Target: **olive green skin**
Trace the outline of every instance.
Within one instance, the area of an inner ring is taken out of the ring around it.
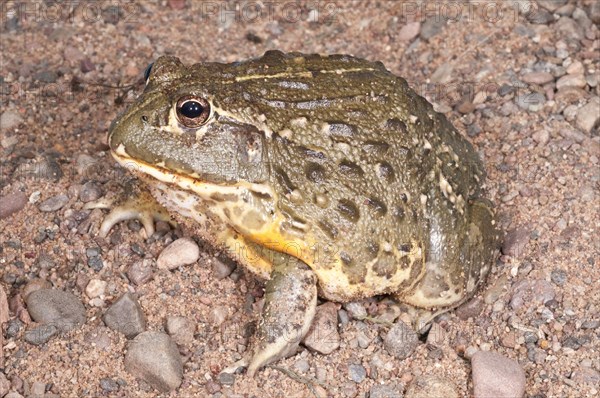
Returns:
[[[259,58],[233,64],[201,63],[187,67],[174,57],[162,57],[155,63],[143,95],[112,125],[109,140],[112,151],[123,146],[130,158],[219,186],[231,186],[242,181],[269,187],[275,195],[262,202],[258,193],[252,206],[265,212],[281,214],[285,220],[280,227],[282,231],[301,240],[309,229],[312,241],[328,248],[326,254],[341,261],[337,269],[323,260],[308,264],[317,274],[320,295],[330,299],[345,301],[376,294],[395,293],[401,300],[419,307],[444,308],[456,306],[471,296],[485,279],[494,260],[499,236],[490,202],[481,198],[485,175],[482,163],[470,143],[423,98],[410,89],[405,80],[390,73],[383,65],[344,55],[321,56],[271,51]],[[172,123],[173,108],[178,99],[187,95],[204,98],[211,104],[213,114],[207,124],[197,129],[186,129],[180,125],[168,130],[157,128]],[[204,203],[202,208],[210,213],[211,203]],[[340,282],[331,287],[334,276],[339,276]],[[402,271],[403,278],[393,278]],[[295,231],[297,225],[307,226]]]

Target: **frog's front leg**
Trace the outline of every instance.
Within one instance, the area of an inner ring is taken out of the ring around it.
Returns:
[[[265,288],[265,303],[251,351],[251,356],[244,360],[247,364],[247,374],[253,376],[257,370],[266,365],[295,352],[300,342],[308,331],[315,314],[317,299],[317,277],[304,262],[285,254],[276,253],[270,278],[267,282]]]
[[[125,185],[123,194],[116,200],[107,200],[103,198],[97,201],[86,203],[85,209],[92,209],[97,208],[110,210],[108,214],[104,219],[100,227],[99,234],[102,237],[106,237],[114,225],[122,221],[137,219],[142,223],[146,237],[150,237],[155,231],[154,225],[154,221],[163,221],[175,225],[169,214],[164,207],[160,205],[145,187],[140,185],[138,181],[135,180]]]

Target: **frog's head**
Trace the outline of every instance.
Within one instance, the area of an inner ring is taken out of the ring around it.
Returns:
[[[140,98],[112,123],[109,133],[109,145],[114,157],[123,165],[131,169],[152,175],[164,181],[172,181],[175,176],[184,176],[204,183],[232,185],[240,181],[259,183],[266,179],[267,156],[264,135],[253,123],[243,123],[230,114],[217,108],[215,103],[226,95],[224,91],[228,90],[227,78],[218,64],[202,64],[186,67],[175,57],[162,56],[146,70],[146,87]]]

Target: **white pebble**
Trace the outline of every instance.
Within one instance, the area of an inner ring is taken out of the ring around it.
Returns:
[[[171,270],[179,267],[179,266],[191,264],[198,260],[200,253],[198,245],[190,238],[180,238],[169,245],[161,252],[157,260],[157,265],[159,269],[167,269]]]

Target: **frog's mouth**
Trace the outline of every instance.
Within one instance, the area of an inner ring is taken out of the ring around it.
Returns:
[[[218,192],[222,194],[238,194],[240,189],[247,189],[250,191],[266,197],[276,198],[272,189],[266,185],[242,181],[230,184],[219,184],[203,181],[198,174],[181,171],[175,171],[168,169],[164,163],[151,164],[131,157],[127,152],[123,144],[119,144],[117,148],[111,151],[113,158],[122,166],[136,175],[147,175],[165,183],[175,185],[185,190],[190,191],[195,193],[204,199],[210,199],[211,194]]]

